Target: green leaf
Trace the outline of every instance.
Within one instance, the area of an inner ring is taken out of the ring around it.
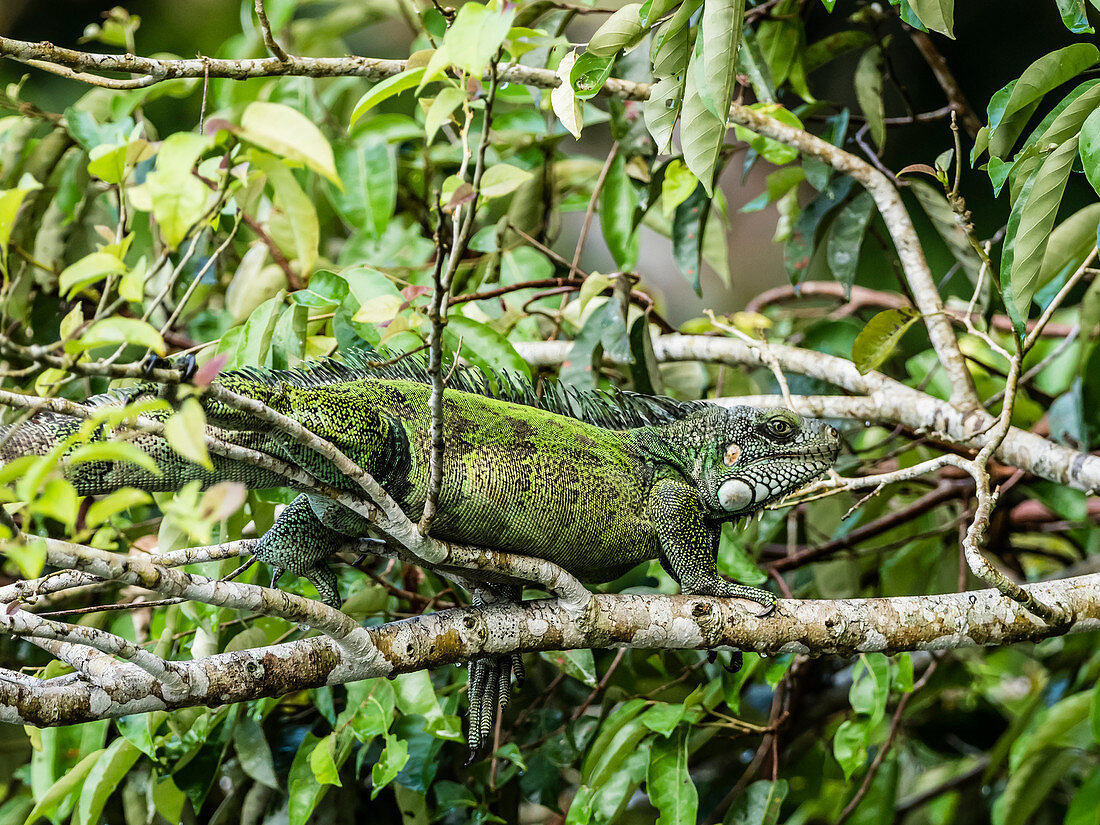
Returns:
[[[649,731],[636,717],[646,709],[647,701],[640,699],[631,699],[621,705],[609,714],[600,726],[599,731],[584,758],[581,768],[581,779],[583,784],[593,787],[603,784],[621,765],[629,753],[633,751]]]
[[[875,725],[884,717],[889,694],[889,662],[881,652],[862,655],[854,668],[852,684],[849,690],[849,700],[854,711],[862,715],[869,716]]]
[[[409,760],[409,751],[408,742],[393,735],[387,733],[384,738],[385,746],[377,762],[372,766],[371,773],[372,781],[371,798],[373,799],[394,779]]]
[[[1005,87],[991,99],[989,110],[989,150],[991,155],[1004,158],[1015,143],[1030,116],[1045,94],[1094,65],[1100,60],[1100,51],[1092,43],[1076,43],[1050,53],[1032,63],[1017,80]]]
[[[462,70],[471,76],[480,78],[508,34],[515,14],[515,4],[501,4],[500,9],[492,9],[474,2],[467,2],[459,10],[444,39],[442,48],[431,58],[426,75],[430,80],[437,68],[437,58]]]
[[[565,651],[544,651],[539,654],[542,659],[549,662],[567,675],[590,687],[596,687],[597,683],[595,665],[593,652],[589,648]]]
[[[622,49],[635,46],[645,33],[640,17],[641,3],[629,3],[616,10],[591,37],[586,50],[591,55],[602,58],[613,57]]]
[[[757,134],[739,124],[735,129],[738,139],[749,142],[751,148],[771,163],[778,165],[789,163],[797,159],[799,153],[797,149],[769,138]],[[766,115],[786,125],[799,129],[804,128],[798,117],[781,105],[774,103],[756,103],[748,107]]]
[[[266,175],[274,193],[273,202],[275,209],[269,221],[270,232],[286,251],[292,253],[297,262],[297,269],[304,275],[310,274],[317,259],[320,231],[316,208],[312,200],[303,190],[290,170],[273,156],[262,153],[253,153],[254,162]]]
[[[788,793],[788,783],[786,779],[772,780],[759,780],[750,784],[730,809],[723,820],[723,825],[774,825],[778,822],[781,806]]]
[[[885,121],[885,112],[883,98],[883,52],[876,46],[866,50],[858,62],[854,78],[857,101],[866,121],[873,139],[880,150],[883,146],[886,138]]]
[[[510,341],[503,335],[487,325],[458,314],[452,314],[449,318],[445,333],[445,340],[448,347],[463,358],[480,367],[491,370],[508,370],[524,376],[530,376],[530,369],[526,361],[518,354]],[[460,352],[458,346],[460,339],[462,344]]]
[[[701,182],[707,194],[712,196],[718,155],[726,133],[726,118],[716,116],[706,104],[701,83],[705,83],[702,55],[698,40],[686,74],[680,129],[680,139],[685,163]]]
[[[1078,762],[1079,756],[1071,751],[1048,749],[1037,753],[1010,773],[1004,792],[995,802],[992,809],[992,822],[996,825],[1022,825],[1034,821],[1032,817],[1040,808],[1056,784],[1062,781]]]
[[[668,738],[659,738],[652,745],[646,783],[650,802],[659,812],[657,825],[695,825],[698,812],[698,793],[689,773],[688,730],[683,728],[678,734]]]
[[[570,70],[570,83],[578,99],[585,100],[595,96],[604,85],[611,73],[615,60],[614,56],[599,57],[586,50],[576,61]]]
[[[1088,22],[1085,0],[1056,0],[1056,4],[1064,24],[1071,32],[1079,34],[1093,34],[1095,30]]]
[[[604,239],[619,269],[623,271],[633,270],[637,262],[638,250],[638,237],[633,226],[633,214],[638,201],[638,197],[625,171],[625,157],[617,151],[609,168],[600,197],[600,221]]]
[[[775,13],[757,27],[756,38],[759,54],[769,75],[768,82],[769,91],[784,84],[790,76],[802,44],[803,33],[801,23],[798,18],[798,4],[792,0],[783,0],[775,7]]]
[[[210,470],[214,469],[205,445],[205,416],[198,400],[194,398],[187,398],[181,403],[179,408],[165,423],[164,433],[170,447],[186,459]]]
[[[42,188],[41,184],[29,174],[24,173],[16,187],[0,192],[0,271],[6,271],[6,262],[8,246],[11,234],[19,209],[28,193]]]
[[[562,82],[550,92],[551,105],[554,112],[565,129],[577,139],[580,138],[582,126],[582,102],[578,99],[571,82],[571,71],[577,60],[576,52],[569,52],[561,60],[556,73]]]
[[[343,190],[331,185],[327,187],[330,200],[337,211],[349,226],[366,231],[373,237],[380,237],[388,225],[395,211],[398,182],[398,172],[395,148],[383,140],[371,136],[355,144],[339,143],[335,149],[336,166],[344,186]]]
[[[53,819],[55,812],[65,804],[68,798],[81,792],[86,778],[101,757],[106,753],[106,749],[99,749],[83,757],[77,765],[63,774],[38,800],[26,818],[26,823],[33,824],[44,818]]]
[[[315,778],[320,784],[342,786],[339,774],[339,770],[335,763],[334,757],[335,741],[335,734],[331,733],[318,742],[311,753],[309,761]]]
[[[973,283],[976,283],[981,265],[981,260],[967,238],[966,234],[955,219],[955,215],[942,190],[922,180],[910,179],[910,188],[916,198],[955,259],[965,270]]]
[[[1033,177],[1025,184],[1010,214],[1001,264],[1001,288],[1006,308],[1018,331],[1023,334],[1032,299],[1039,286],[1039,274],[1042,262],[1070,172],[1077,153],[1077,140],[1075,136],[1061,145],[1046,158]]]
[[[66,351],[78,352],[108,345],[116,345],[124,343],[148,348],[163,356],[166,351],[165,344],[158,331],[146,322],[139,319],[119,316],[115,316],[96,321],[88,327],[78,339],[66,346]]]
[[[406,90],[418,86],[425,73],[425,67],[413,68],[392,76],[378,83],[365,93],[355,105],[350,120],[352,126],[371,109],[383,101]]]
[[[78,446],[66,457],[66,462],[73,465],[92,461],[105,461],[110,462],[119,461],[128,462],[136,465],[156,476],[160,476],[162,472],[152,457],[131,443],[123,441],[113,441],[109,442],[94,442]]]
[[[429,107],[425,115],[425,127],[426,139],[429,144],[433,141],[436,134],[443,125],[450,120],[451,115],[467,98],[466,92],[460,88],[448,85],[441,89]]]
[[[699,183],[695,175],[678,158],[670,161],[665,168],[661,191],[661,202],[662,210],[665,216],[671,216],[676,208],[688,198],[695,190]]]
[[[1081,158],[1085,174],[1089,182],[1095,191],[1100,195],[1100,108],[1096,108],[1086,119],[1081,127],[1079,143]]]
[[[129,269],[115,253],[100,251],[88,254],[67,267],[60,273],[58,288],[62,295],[70,297],[90,285],[108,276],[126,273]]]
[[[499,163],[489,167],[484,171],[481,181],[481,197],[488,199],[498,197],[511,193],[531,179],[532,173],[515,166],[505,163]]]
[[[701,181],[693,193],[676,208],[673,216],[672,229],[673,257],[679,269],[696,291],[700,291],[702,252],[702,245],[705,223],[710,207],[710,199]]]
[[[921,315],[911,308],[888,309],[873,316],[856,337],[852,350],[852,359],[860,373],[864,374],[875,369],[884,362],[896,346],[904,334]]]
[[[118,738],[113,741],[96,761],[85,779],[72,821],[73,825],[97,825],[108,798],[121,786],[128,772],[141,755],[141,751],[124,738]]]
[[[702,67],[700,93],[704,103],[714,116],[725,122],[728,116],[736,75],[737,54],[740,42],[746,0],[708,0],[703,5],[697,49],[702,49]]]
[[[833,739],[833,754],[844,773],[846,780],[850,780],[854,772],[864,765],[867,755],[866,751],[869,733],[868,724],[870,720],[866,719],[856,720],[845,720],[838,726]]]
[[[657,702],[646,710],[640,717],[641,722],[650,730],[665,737],[670,736],[676,729],[680,722],[684,717],[686,710],[683,704],[673,703]]]
[[[1067,809],[1064,825],[1100,825],[1100,767],[1094,767],[1075,792]]]
[[[240,717],[234,730],[234,748],[243,771],[254,780],[273,789],[279,789],[280,785],[275,773],[272,752],[259,722],[249,714],[245,714]]]
[[[278,156],[303,163],[306,167],[325,177],[337,186],[342,186],[336,169],[333,151],[328,141],[313,122],[295,109],[279,103],[256,101],[247,106],[241,118],[240,137]]]
[[[830,228],[827,244],[827,259],[833,276],[844,285],[848,296],[855,278],[864,234],[874,210],[874,200],[868,192],[862,191],[839,210]]]
[[[675,124],[682,108],[685,85],[683,71],[680,74],[661,79],[651,89],[650,97],[643,104],[643,114],[647,128],[652,136],[658,152],[664,154],[669,152]]]
[[[206,212],[208,202],[213,196],[212,191],[194,174],[193,169],[200,156],[212,145],[212,138],[181,131],[166,138],[157,154],[156,169],[147,176],[145,186],[150,196],[153,215],[157,222],[168,249],[176,249]]]
[[[1094,203],[1079,210],[1058,225],[1051,234],[1043,258],[1036,284],[1036,293],[1051,283],[1063,283],[1068,276],[1078,269],[1096,246],[1098,228],[1100,228],[1100,203]]]
[[[132,488],[122,488],[99,499],[90,505],[86,514],[85,521],[88,526],[94,528],[105,522],[112,516],[132,507],[152,502],[152,497],[146,492]]]
[[[287,782],[289,825],[306,825],[311,821],[311,817],[321,799],[330,787],[317,782],[310,764],[312,753],[319,739],[311,733],[307,733],[296,751]]]
[[[1089,712],[1090,724],[1094,741],[1100,744],[1100,683],[1093,689]]]
[[[927,29],[939,32],[954,40],[953,27],[954,0],[908,0],[910,5]]]

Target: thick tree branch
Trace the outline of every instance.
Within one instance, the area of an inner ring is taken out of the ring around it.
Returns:
[[[770,654],[786,652],[849,655],[872,651],[935,650],[1036,641],[1059,633],[992,589],[943,595],[832,601],[780,600],[774,614],[760,619],[738,601],[695,596],[637,595],[595,595],[593,609],[581,616],[554,600],[454,609],[366,629],[381,657],[346,657],[331,639],[321,637],[173,663],[190,690],[169,700],[155,693],[152,677],[136,668],[126,670],[126,680],[107,686],[79,683],[34,687],[0,680],[0,721],[45,726],[74,723],[155,710],[201,705],[212,706],[283,694],[310,688],[449,665],[487,654],[597,647],[692,649],[728,646]],[[1025,586],[1040,599],[1057,605],[1075,618],[1067,633],[1100,630],[1100,573],[1071,579]]]

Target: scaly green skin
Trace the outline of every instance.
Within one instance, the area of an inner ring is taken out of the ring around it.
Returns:
[[[750,599],[770,610],[775,600],[769,592],[731,582],[718,575],[715,559],[721,523],[756,511],[822,474],[836,458],[840,441],[834,428],[787,411],[685,404],[671,412],[646,410],[635,419],[665,421],[629,429],[612,430],[545,410],[471,393],[447,390],[443,405],[444,459],[439,508],[430,532],[436,538],[547,559],[589,583],[615,579],[642,561],[659,558],[686,593]],[[422,382],[328,375],[320,369],[277,373],[248,370],[221,375],[218,383],[294,419],[333,444],[372,475],[415,521],[422,513],[428,489],[430,387]],[[285,568],[311,579],[325,602],[338,606],[340,599],[327,557],[349,539],[369,535],[367,521],[331,500],[309,492],[288,506],[257,548],[256,556],[276,568],[276,580]],[[136,443],[154,458],[165,474],[159,478],[129,463],[90,462],[66,469],[80,494],[106,493],[125,485],[152,490],[174,489],[195,478],[205,485],[232,478],[256,489],[284,483],[267,471],[217,457],[213,472],[181,459],[158,437],[141,435]],[[214,434],[296,464],[335,489],[358,492],[357,485],[314,452],[239,411],[209,400],[203,403]],[[497,702],[506,702],[509,659],[479,661],[471,675],[471,749],[485,738]],[[0,450],[0,459],[44,451],[73,426],[72,420],[52,416],[14,431]],[[588,413],[584,403],[573,414],[610,422],[606,409]],[[488,584],[496,598],[515,598],[515,589]]]

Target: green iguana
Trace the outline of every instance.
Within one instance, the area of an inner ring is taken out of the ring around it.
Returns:
[[[786,410],[720,406],[622,392],[582,391],[555,385],[539,396],[522,380],[461,368],[450,376],[443,406],[444,456],[439,508],[429,533],[437,538],[551,560],[585,582],[609,582],[644,560],[658,559],[686,593],[749,599],[772,611],[776,598],[767,591],[731,582],[717,573],[716,556],[721,524],[757,511],[826,472],[838,455],[840,440],[835,428]],[[250,368],[220,374],[216,383],[283,413],[329,441],[371,474],[414,521],[422,514],[428,488],[430,388],[424,364],[413,358],[379,367],[376,354],[351,354],[342,362],[329,360],[279,372]],[[285,508],[254,554],[275,569],[273,587],[285,569],[311,580],[326,604],[341,605],[328,557],[351,539],[374,534],[366,519],[315,492],[305,492]],[[262,469],[214,455],[212,471],[179,457],[161,437],[142,433],[129,439],[153,458],[163,473],[158,476],[129,462],[89,462],[66,466],[65,473],[80,494],[104,494],[125,486],[167,492],[197,478],[205,485],[232,479],[254,489],[289,486],[284,478]],[[336,489],[357,493],[357,485],[308,448],[207,396],[203,402],[210,434],[290,461]],[[471,664],[469,740],[472,755],[486,739],[497,709],[508,703],[512,670],[522,679],[522,666],[518,656],[480,659]],[[0,461],[26,454],[42,454],[79,426],[79,419],[47,413],[0,435]],[[485,581],[474,603],[520,597],[520,587]],[[118,404],[157,390],[154,384],[89,398],[87,405]]]

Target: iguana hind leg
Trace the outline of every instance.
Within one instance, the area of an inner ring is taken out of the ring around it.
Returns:
[[[467,764],[472,763],[489,741],[498,712],[503,713],[510,701],[512,688],[511,681],[514,674],[517,688],[525,680],[525,670],[519,653],[480,657],[469,662],[468,692],[469,714],[467,726],[467,741],[469,749]],[[478,585],[473,594],[473,606],[478,607],[500,601],[520,601],[521,587],[497,584]]]

